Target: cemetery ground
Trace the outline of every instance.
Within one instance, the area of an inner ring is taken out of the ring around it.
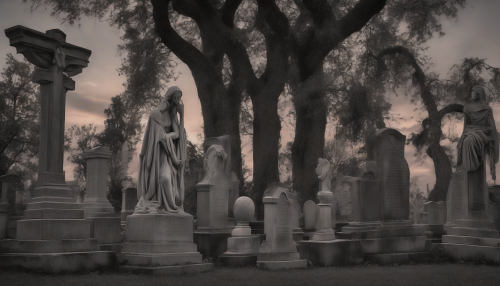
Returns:
[[[74,274],[51,275],[25,271],[18,269],[0,269],[0,284],[9,286],[26,285],[52,286],[65,285],[132,285],[136,286],[145,285],[151,286],[160,285],[281,285],[420,285],[452,285],[456,286],[465,285],[500,285],[500,273],[498,264],[486,264],[479,262],[449,261],[435,261],[431,263],[418,263],[386,265],[366,264],[336,267],[315,267],[307,269],[301,269],[270,271],[262,270],[252,267],[242,268],[216,267],[213,271],[189,275],[173,276],[155,276],[120,273],[109,269],[89,272],[82,272]]]

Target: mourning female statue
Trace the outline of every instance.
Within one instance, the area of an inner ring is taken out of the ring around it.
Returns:
[[[143,145],[140,154],[140,166],[137,189],[138,193],[139,201],[135,209],[134,214],[179,213],[183,213],[182,203],[184,198],[184,161],[186,157],[186,135],[184,127],[184,106],[181,100],[182,92],[178,87],[174,86],[167,90],[165,97],[160,104],[151,113],[146,128],[143,141]]]
[[[474,171],[480,168],[485,162],[486,153],[489,157],[490,161],[490,173],[494,181],[496,179],[495,172],[495,165],[498,161],[499,157],[499,145],[498,136],[493,115],[492,108],[487,105],[486,100],[486,94],[484,88],[480,86],[474,86],[471,92],[472,102],[466,105],[463,110],[464,116],[464,128],[463,133],[458,143],[458,155],[457,162],[459,166],[462,166],[465,171]]]

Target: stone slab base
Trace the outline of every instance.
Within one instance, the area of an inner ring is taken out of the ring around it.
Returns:
[[[218,262],[224,266],[239,267],[255,266],[257,261],[257,255],[235,255],[221,254],[218,259]]]
[[[189,264],[200,264],[202,260],[201,254],[197,252],[185,252],[181,253],[159,253],[155,254],[145,253],[122,253],[119,258],[120,262],[121,263],[132,266],[150,267],[169,266]]]
[[[97,248],[97,241],[94,239],[69,239],[65,240],[0,240],[0,253],[55,253],[74,252],[78,252],[95,251]]]
[[[307,268],[307,260],[305,259],[299,259],[301,260],[283,261],[257,261],[256,263],[256,267],[268,270],[292,269],[303,268]]]
[[[413,225],[411,226],[385,227],[379,229],[367,231],[361,231],[357,229],[350,227],[342,227],[342,234],[347,234],[344,236],[353,239],[367,239],[374,238],[397,237],[423,236],[425,229],[422,225]],[[351,236],[347,236],[348,233]],[[340,235],[337,237],[341,237]]]
[[[113,265],[116,261],[116,257],[114,252],[104,251],[93,251],[89,252],[52,253],[10,253],[0,254],[0,267],[21,267],[32,270],[41,270],[44,272],[55,274],[65,272],[74,272],[84,270],[92,270],[98,267],[108,267]]]
[[[423,262],[427,261],[430,257],[430,252],[411,252],[407,253],[402,253],[380,254],[373,254],[364,256],[365,261],[373,262],[379,264],[407,263],[412,262]]]
[[[383,238],[365,239],[361,240],[362,247],[365,254],[390,253],[411,252],[420,251],[424,251],[426,246],[426,238],[423,236],[412,236],[408,237],[389,237]]]
[[[489,262],[500,263],[500,247],[485,246],[460,244],[442,243],[440,249],[447,255],[452,257],[456,259],[471,260],[480,260]]]
[[[495,230],[485,229],[474,228],[458,227],[451,227],[447,229],[446,233],[447,235],[464,236],[480,237],[489,238],[500,238],[499,231]]]
[[[87,218],[87,220],[91,222],[91,237],[97,239],[98,244],[116,244],[122,242],[121,227],[121,219],[118,217],[96,217],[92,218]]]
[[[210,257],[216,259],[223,253],[227,251],[227,241],[231,236],[231,231],[225,232],[202,232],[196,231],[193,235],[193,240],[197,247],[197,251],[202,254],[203,259]]]
[[[496,247],[500,247],[500,239],[496,238],[471,237],[469,236],[461,236],[445,235],[442,237],[443,243],[474,245],[487,246]]]
[[[116,254],[120,254],[123,248],[123,244],[119,243],[120,244],[99,244],[98,247],[100,251],[112,251],[116,253]]]
[[[326,266],[363,263],[363,252],[360,240],[344,240],[322,241],[314,241],[310,240],[308,241],[301,241],[299,244],[299,249],[300,257],[311,261],[313,265]]]
[[[130,265],[124,266],[120,266],[120,270],[124,272],[128,272],[136,274],[155,275],[174,275],[191,274],[204,272],[211,271],[214,267],[212,263],[201,263],[199,264],[192,264],[171,266],[151,267],[129,266]]]

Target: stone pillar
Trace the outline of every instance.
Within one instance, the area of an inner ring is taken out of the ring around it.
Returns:
[[[130,188],[123,188],[122,191],[122,202],[121,219],[122,221],[126,221],[127,216],[132,215],[138,202],[137,195],[137,190],[138,189],[129,187]]]
[[[0,239],[8,238],[8,222],[9,218],[15,214],[15,208],[16,184],[20,181],[18,176],[13,174],[8,174],[0,177],[0,181],[2,185],[2,195],[0,205]]]
[[[83,203],[83,207],[85,212],[85,217],[106,217],[113,216],[114,209],[107,198],[108,163],[108,160],[112,157],[112,152],[106,147],[98,147],[83,153],[83,157],[86,161],[87,166],[86,183],[86,198]]]
[[[257,266],[270,270],[297,268],[306,268],[307,264],[307,260],[301,259],[299,254],[296,249],[295,243],[293,239],[293,228],[291,222],[291,206],[288,197],[289,194],[285,188],[277,185],[272,185],[266,189],[263,196],[264,210],[264,224],[266,238],[259,247],[259,251],[257,259]]]
[[[91,223],[91,237],[96,239],[101,250],[113,250],[120,252],[121,248],[117,246],[121,241],[121,217],[114,217],[114,209],[107,198],[108,168],[108,160],[112,157],[112,152],[106,147],[98,147],[83,153],[83,157],[86,161],[87,166],[86,185],[86,199],[82,204],[85,212],[85,216]]]

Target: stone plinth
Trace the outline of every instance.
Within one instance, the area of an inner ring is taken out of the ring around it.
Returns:
[[[329,241],[335,239],[335,234],[332,228],[331,215],[331,209],[333,198],[332,193],[328,191],[320,191],[317,196],[320,202],[318,205],[318,218],[316,222],[316,231],[310,240],[319,241]]]
[[[442,244],[444,252],[448,255],[458,259],[469,260],[485,260],[496,263],[500,262],[500,239],[499,232],[496,228],[493,220],[489,217],[490,207],[486,182],[486,175],[484,163],[477,170],[469,172],[462,171],[464,184],[463,185],[461,196],[457,194],[452,196],[451,206],[454,207],[460,203],[464,208],[460,219],[452,219],[452,224],[448,224],[446,230],[446,235],[442,235]],[[457,197],[459,198],[457,204],[452,201]]]
[[[214,144],[207,148],[204,156],[205,176],[203,180],[196,185],[197,195],[197,229],[194,234],[194,240],[198,247],[198,251],[206,258],[211,257],[216,259],[221,254],[227,250],[227,239],[232,235],[228,225],[228,215],[229,181],[225,174],[226,159],[227,155],[221,145]]]
[[[425,228],[423,226],[407,225],[393,226],[386,226],[375,229],[363,231],[344,227],[339,235],[344,238],[349,238],[355,240],[359,240],[361,244],[365,260],[382,264],[399,263],[406,263],[412,261],[424,261],[429,258],[430,253],[426,251],[426,239],[424,235]]]
[[[294,242],[293,237],[293,230],[291,222],[291,207],[288,197],[288,193],[286,189],[279,186],[275,185],[268,188],[264,193],[263,199],[265,214],[264,225],[266,238],[261,244],[257,258],[257,266],[263,268],[271,270],[279,269],[300,268],[307,268],[307,260],[301,259]]]
[[[137,195],[137,189],[135,188],[123,188],[122,191],[122,201],[121,220],[126,222],[126,218],[130,215],[132,215],[138,202]]]
[[[82,203],[86,219],[91,222],[91,237],[97,239],[98,245],[109,244],[117,244],[122,242],[121,233],[121,219],[118,217],[114,217],[114,209],[107,198],[108,160],[112,157],[112,152],[106,147],[101,146],[84,152],[82,157],[86,160],[87,167],[86,184],[87,188],[85,201]]]
[[[227,251],[219,256],[219,262],[224,265],[235,267],[255,266],[257,259],[257,254],[259,250],[260,242],[258,235],[251,235],[251,230],[248,222],[253,218],[255,211],[255,207],[253,201],[248,197],[243,196],[237,199],[234,205],[234,213],[237,225],[232,232],[232,237],[228,238],[227,245]]]
[[[326,241],[315,241],[311,240],[307,241],[299,241],[299,247],[300,257],[311,261],[313,265],[322,266],[344,265],[351,264],[358,264],[363,262],[363,252],[360,240],[352,240],[336,239],[338,240]]]
[[[137,214],[128,216],[126,226],[126,240],[123,246],[122,253],[118,256],[123,270],[148,274],[171,274],[188,273],[206,271],[212,269],[213,265],[209,263],[202,263],[202,256],[197,250],[197,246],[193,242],[193,217],[185,212],[181,214]]]
[[[67,90],[75,90],[75,82],[69,78],[81,72],[87,65],[91,51],[65,42],[67,36],[58,29],[49,30],[45,34],[22,26],[15,26],[5,30],[6,36],[10,39],[10,43],[32,63],[37,66],[33,76],[33,81],[40,84],[41,102],[39,167],[37,185],[34,191],[34,196],[24,212],[24,219],[18,221],[17,240],[0,241],[0,266],[19,266],[35,270],[40,269],[50,273],[68,272],[110,265],[114,259],[115,252],[97,251],[96,239],[90,239],[90,222],[85,220],[82,205],[74,202],[72,189],[65,183],[63,168],[64,148],[65,99]],[[30,245],[31,247],[19,250],[18,245]],[[68,238],[75,243],[67,243]]]
[[[91,150],[84,152],[82,157],[86,160],[87,167],[86,182],[87,189],[86,190],[86,196],[85,200],[82,204],[85,212],[85,217],[106,217],[113,216],[114,209],[107,198],[108,160],[112,157],[112,152],[106,147],[98,147]]]

